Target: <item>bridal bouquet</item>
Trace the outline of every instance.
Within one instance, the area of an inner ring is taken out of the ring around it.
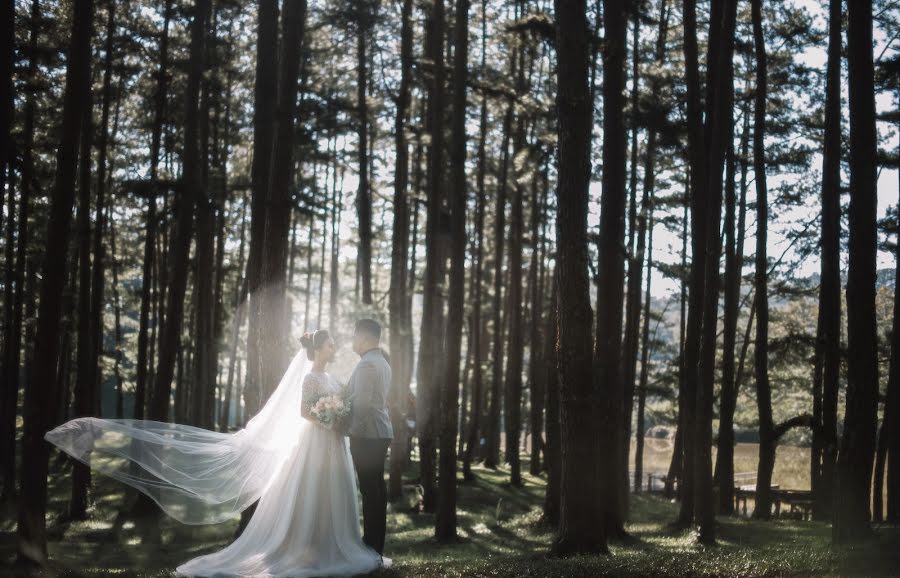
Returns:
[[[350,414],[350,404],[344,395],[331,395],[318,398],[310,409],[310,412],[325,428],[332,429],[334,425]]]

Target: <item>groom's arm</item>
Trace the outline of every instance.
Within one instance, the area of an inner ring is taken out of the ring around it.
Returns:
[[[359,427],[372,415],[373,410],[378,406],[375,396],[381,377],[375,365],[365,360],[357,366],[354,387],[351,391],[351,411],[353,415],[353,424]]]

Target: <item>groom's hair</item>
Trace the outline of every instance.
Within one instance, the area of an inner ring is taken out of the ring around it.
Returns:
[[[380,340],[381,330],[381,326],[376,320],[369,318],[358,319],[355,325],[354,332],[356,334],[364,334],[370,336],[376,340]]]

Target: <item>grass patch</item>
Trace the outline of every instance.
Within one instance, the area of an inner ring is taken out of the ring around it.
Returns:
[[[710,549],[695,545],[691,531],[672,532],[668,525],[675,517],[678,505],[657,496],[633,495],[629,531],[638,539],[630,544],[611,544],[611,555],[553,559],[546,556],[555,530],[541,522],[540,510],[545,488],[545,478],[524,474],[522,487],[509,486],[509,470],[475,467],[476,481],[468,483],[460,481],[458,496],[459,541],[442,545],[433,538],[434,515],[418,512],[419,494],[416,485],[406,485],[403,500],[389,506],[387,554],[395,560],[395,567],[376,574],[382,578],[480,576],[489,577],[647,576],[896,576],[900,563],[900,527],[877,527],[872,539],[862,546],[835,548],[830,546],[830,529],[827,524],[788,520],[761,522],[734,517],[719,517],[719,545]],[[68,467],[63,467],[50,479],[49,554],[62,575],[72,577],[115,576],[170,577],[175,566],[195,556],[222,548],[231,541],[237,522],[208,526],[185,526],[165,517],[159,526],[117,516],[128,500],[123,485],[101,475],[96,476],[90,520],[70,523],[59,517],[66,509],[70,485]],[[15,555],[15,504],[6,504],[0,534],[0,576],[15,576],[10,567]]]

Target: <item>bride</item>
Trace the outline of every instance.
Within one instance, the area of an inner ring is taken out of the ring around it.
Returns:
[[[319,422],[309,410],[317,398],[340,393],[340,384],[324,369],[336,357],[335,343],[326,330],[319,330],[300,339],[305,351],[297,353],[266,405],[243,429],[229,435],[190,426],[144,420],[76,418],[46,433],[46,439],[78,460],[147,494],[167,513],[186,524],[216,523],[232,518],[258,499],[256,510],[241,535],[224,549],[189,560],[175,569],[178,576],[255,576],[274,577],[343,576],[367,573],[392,563],[364,544],[360,534],[356,479],[346,437]],[[305,358],[312,362],[311,370],[304,374]]]

